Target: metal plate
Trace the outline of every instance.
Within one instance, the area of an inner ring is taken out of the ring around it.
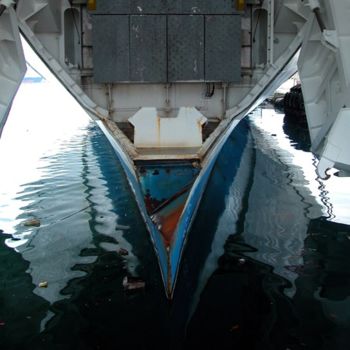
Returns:
[[[129,16],[101,15],[95,15],[93,18],[93,51],[94,73],[94,81],[98,83],[106,83],[118,81],[129,81]]]
[[[214,15],[214,16],[205,16],[206,27],[205,34],[205,79],[208,81],[217,81],[236,82],[240,81],[241,69],[240,57],[241,43],[240,16],[226,16]]]
[[[131,0],[97,0],[96,3],[96,11],[97,13],[106,14],[130,14],[131,12]]]
[[[215,15],[199,16],[183,15],[149,15],[145,16],[111,15],[93,15],[93,44],[94,78],[96,83],[129,82],[147,82],[160,83],[182,81],[217,81],[236,82],[240,81],[241,67],[241,42],[240,15]]]
[[[179,1],[169,0],[131,0],[131,14],[167,14],[176,13],[180,10]]]
[[[182,5],[181,12],[185,14],[189,13],[194,14],[231,14],[235,12],[235,0],[182,0]]]
[[[130,16],[130,81],[147,82],[165,82],[167,79],[167,70],[166,35],[166,16],[152,15],[147,16]]]
[[[236,12],[235,4],[236,0],[98,0],[97,3],[96,13],[105,14],[184,14],[231,14]]]
[[[192,81],[204,80],[204,16],[168,16],[168,80],[172,82],[175,81],[193,80]]]

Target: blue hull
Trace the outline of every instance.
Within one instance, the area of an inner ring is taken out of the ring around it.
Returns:
[[[183,252],[186,245],[186,240],[207,184],[211,177],[211,173],[218,157],[221,163],[225,163],[238,169],[244,151],[247,144],[249,129],[246,121],[242,120],[234,126],[232,131],[227,130],[227,136],[216,149],[216,154],[212,153],[212,157],[200,171],[190,165],[172,163],[167,165],[154,163],[138,167],[136,173],[131,162],[101,122],[99,124],[114,148],[125,172],[129,183],[149,232],[157,255],[167,297],[171,299],[173,295]],[[165,216],[179,208],[182,209],[169,239],[164,233],[159,222],[160,213]],[[225,145],[229,136],[231,145],[234,139],[234,147],[230,147],[230,153],[223,152],[221,157],[220,152]],[[166,207],[161,205],[168,200]],[[156,210],[157,204],[161,210]]]

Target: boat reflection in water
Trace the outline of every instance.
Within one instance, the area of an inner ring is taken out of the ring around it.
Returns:
[[[330,208],[326,205],[322,208],[321,203],[327,204],[324,187],[321,183],[319,198],[314,197],[305,179],[305,169],[295,166],[287,149],[276,148],[276,134],[266,133],[259,126],[262,119],[256,115],[251,118],[251,129],[254,149],[240,166],[239,172],[246,177],[229,177],[234,171],[223,172],[220,163],[224,160],[219,158],[202,202],[188,242],[174,298],[174,313],[173,342],[182,332],[184,341],[178,347],[193,348],[205,344],[210,348],[229,348],[236,347],[244,349],[259,348],[304,348],[317,349],[334,347],[344,350],[349,340],[349,312],[347,307],[349,294],[348,282],[350,275],[350,260],[346,253],[350,247],[350,227],[330,221],[334,216],[326,218],[322,214],[330,214]],[[186,312],[187,317],[183,328],[179,320]],[[302,147],[296,147],[299,153]]]
[[[244,275],[249,266],[258,262],[273,266],[274,272],[289,281],[286,293],[292,295],[296,292],[293,283],[298,275],[285,267],[300,262],[305,239],[310,219],[322,214],[321,208],[305,185],[301,169],[286,164],[284,159],[289,153],[277,151],[274,136],[264,134],[255,122],[261,118],[255,113],[250,120],[241,122],[225,145],[216,163],[210,178],[195,221],[187,242],[177,289],[174,296],[174,313],[180,309],[183,317],[183,305],[187,305],[188,318],[196,317],[198,304],[202,302],[208,286],[214,283],[217,295],[233,296],[237,303],[242,303],[237,291],[229,289],[234,286],[238,288],[242,281],[234,274]],[[237,152],[237,144],[245,145],[239,160],[233,156]],[[246,131],[246,142],[237,142],[238,133],[243,136]],[[219,312],[222,321],[226,312],[224,302]],[[240,308],[236,305],[231,311],[236,314]],[[221,330],[230,329],[229,325],[222,326]],[[225,263],[229,269],[225,277]],[[292,175],[286,177],[287,170]],[[210,293],[210,300],[215,297]],[[213,333],[208,329],[208,335]]]

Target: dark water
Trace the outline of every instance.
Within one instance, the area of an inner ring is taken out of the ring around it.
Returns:
[[[113,150],[99,129],[91,123],[84,122],[75,129],[58,137],[50,151],[27,164],[24,159],[9,168],[13,173],[3,178],[1,185],[0,228],[4,231],[0,236],[0,349],[197,349],[348,349],[350,342],[350,227],[340,222],[349,222],[350,216],[346,215],[347,196],[340,178],[329,186],[314,178],[314,157],[283,131],[283,117],[266,112],[253,115],[239,126],[238,132],[229,139],[216,165],[189,237],[173,301],[166,300],[158,266],[147,231]],[[132,293],[124,291],[122,281],[126,275],[140,277],[146,284],[146,288]],[[248,142],[242,160],[231,159],[231,151],[242,132],[248,132]],[[29,218],[40,218],[41,227],[23,226]],[[29,137],[22,139],[22,152],[31,146]],[[121,247],[130,253],[126,257],[119,254]],[[37,287],[44,280],[48,283],[47,288]],[[2,173],[6,172],[6,165],[2,162]],[[336,191],[342,185],[342,196]]]

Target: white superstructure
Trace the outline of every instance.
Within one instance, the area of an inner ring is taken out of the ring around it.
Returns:
[[[327,170],[334,166],[347,175],[350,167],[350,139],[347,134],[350,130],[350,0],[96,0],[0,0],[0,131],[6,120],[12,100],[25,72],[25,63],[20,41],[20,32],[61,82],[97,123],[109,139],[121,163],[153,242],[160,266],[167,298],[172,298],[187,237],[215,163],[227,140],[236,136],[239,140],[230,151],[232,158],[226,161],[241,162],[247,129],[236,127],[243,118],[299,69],[313,151],[319,158],[318,172],[321,178],[327,177]]]
[[[234,3],[235,12],[232,16],[240,17],[239,41],[240,45],[240,78],[233,81],[210,81],[204,76],[195,80],[151,82],[137,78],[129,82],[120,82],[113,78],[111,82],[97,82],[106,79],[100,77],[106,72],[97,67],[104,60],[95,51],[103,45],[98,42],[104,28],[112,29],[105,33],[107,46],[116,35],[122,18],[116,10],[110,10],[111,2],[100,0],[93,1],[81,0],[1,0],[0,37],[0,119],[3,126],[12,100],[24,75],[25,65],[19,37],[20,31],[34,49],[71,93],[93,118],[106,120],[121,146],[131,159],[143,157],[132,139],[121,132],[120,127],[144,107],[155,108],[159,118],[175,118],[182,107],[195,108],[207,119],[216,123],[216,128],[193,153],[201,160],[205,158],[235,117],[246,112],[280,82],[278,78],[285,67],[301,47],[298,65],[304,96],[307,115],[314,152],[320,158],[319,173],[323,178],[327,169],[334,166],[347,171],[350,163],[348,130],[350,114],[350,27],[348,19],[350,15],[350,2],[346,0],[251,0],[223,1],[223,7],[228,3]],[[217,14],[208,16],[203,8],[206,1],[196,1],[199,7],[190,9],[190,14],[193,18],[202,10],[204,19]],[[130,10],[130,18],[147,17],[146,9],[138,5],[136,14]],[[100,22],[108,19],[117,22],[115,32],[112,25],[105,27]],[[172,132],[183,134],[180,123],[173,123],[177,126]],[[181,65],[186,66],[186,58]]]

